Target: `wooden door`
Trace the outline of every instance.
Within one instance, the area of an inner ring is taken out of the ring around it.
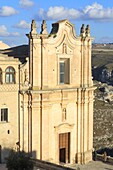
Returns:
[[[63,133],[59,134],[59,162],[68,163],[70,162],[70,133]]]

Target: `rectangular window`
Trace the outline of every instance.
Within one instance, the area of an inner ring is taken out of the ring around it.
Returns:
[[[65,63],[64,62],[60,62],[60,83],[62,84],[63,83],[64,85],[65,82],[65,78],[64,80],[65,76]]]
[[[8,122],[8,108],[5,108],[1,109],[1,121],[5,121]]]
[[[9,81],[9,74],[6,74],[6,83],[10,82]]]
[[[69,59],[60,59],[59,68],[59,83],[62,84],[68,84],[69,82]]]

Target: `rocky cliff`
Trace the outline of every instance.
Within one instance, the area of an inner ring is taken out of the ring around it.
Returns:
[[[113,146],[113,44],[95,44],[97,45],[93,45],[92,56],[92,68],[94,83],[95,84],[97,88],[95,91],[94,111],[94,148],[99,149],[106,147],[108,147],[112,148]]]
[[[96,82],[97,89],[95,91],[94,111],[94,132],[94,148],[98,149],[106,147],[113,147],[113,91],[113,87],[106,84],[100,83],[101,82]]]
[[[92,54],[92,71],[94,80],[96,80],[109,84],[113,85],[113,44],[106,44],[108,45],[102,44],[104,45],[99,46],[101,45],[93,45]]]

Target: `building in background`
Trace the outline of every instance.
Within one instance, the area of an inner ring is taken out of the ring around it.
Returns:
[[[1,41],[0,42],[0,50],[3,49],[7,49],[11,47]]]
[[[83,24],[80,31],[80,36],[76,36],[73,24],[72,24],[67,20],[63,20],[52,24],[52,29],[49,35],[47,31],[46,21],[42,22],[40,35],[36,32],[36,23],[33,19],[31,26],[31,31],[27,36],[29,40],[29,45],[20,46],[0,51],[0,134],[1,156],[2,162],[7,155],[9,149],[13,148],[23,150],[30,153],[35,158],[49,161],[55,163],[86,163],[92,160],[93,136],[93,95],[94,89],[92,80],[91,65],[91,51],[92,39],[90,36],[90,30],[89,25],[85,28]]]

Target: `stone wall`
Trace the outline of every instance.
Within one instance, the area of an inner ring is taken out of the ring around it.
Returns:
[[[54,169],[55,170],[72,170],[72,168],[66,167],[62,165],[59,165],[51,163],[46,161],[42,161],[37,159],[33,159],[31,160],[35,163],[33,164],[38,168],[42,168],[48,170]],[[75,170],[76,170],[76,169],[75,168]]]
[[[106,162],[104,159],[104,155],[98,154],[97,155],[97,159],[103,161],[107,163],[113,164],[113,157],[107,156],[106,158]]]

